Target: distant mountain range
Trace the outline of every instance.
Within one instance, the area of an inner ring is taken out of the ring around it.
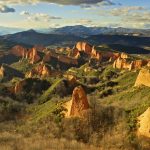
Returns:
[[[16,28],[6,27],[0,26],[0,35],[12,34],[23,31],[25,30],[20,28]]]
[[[34,30],[27,30],[29,31],[17,32],[19,33],[5,35],[0,37],[0,40],[13,42],[13,43],[15,42],[17,44],[21,44],[33,46],[34,45],[45,45],[43,46],[55,45],[60,46],[58,45],[63,45],[68,44],[66,45],[71,45],[77,42],[78,41],[82,40],[82,38],[74,35],[66,35],[60,34],[62,35],[54,34],[46,34],[37,32]]]
[[[80,25],[76,25],[78,26],[68,26],[56,29],[51,29],[50,33],[59,34],[72,34],[74,35],[83,37],[91,35],[105,34],[116,35],[125,35],[142,36],[150,36],[150,29],[131,29],[119,27],[120,28],[116,28],[100,27],[88,27]]]
[[[97,45],[97,46],[101,45],[106,44],[115,50],[124,51],[130,53],[150,53],[147,49],[150,49],[150,37],[137,36],[129,35],[117,35],[103,34],[93,35],[83,36],[83,37],[71,34],[63,34],[53,33],[55,32],[48,34],[40,33],[34,30],[29,30],[27,31],[19,32],[14,34],[10,34],[2,36],[0,36],[0,43],[7,43],[5,47],[9,45],[8,43],[10,43],[10,47],[13,45],[19,44],[22,45],[27,45],[30,47],[35,45],[52,46],[56,47],[61,46],[59,47],[66,46],[73,46],[76,42],[81,41],[86,41],[92,44],[93,45]],[[0,48],[3,49],[3,48],[4,47]]]
[[[63,34],[67,35],[69,34],[81,37],[86,37],[90,35],[106,34],[113,35],[125,35],[142,36],[149,36],[150,38],[150,29],[132,29],[119,27],[119,28],[100,27],[88,27],[80,25],[75,25],[77,26],[68,26],[57,28],[34,29],[36,31],[40,33],[51,34]],[[0,27],[0,35],[13,34],[15,33],[24,31],[25,29],[18,28]]]

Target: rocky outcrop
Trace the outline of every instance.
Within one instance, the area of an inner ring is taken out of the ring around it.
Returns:
[[[26,54],[26,59],[29,59],[30,63],[31,63],[33,64],[37,62],[41,59],[36,49],[34,48],[30,49]]]
[[[4,66],[1,66],[0,69],[0,77],[3,78],[5,74],[5,70]]]
[[[89,110],[89,105],[86,94],[84,90],[81,86],[76,87],[73,91],[72,97],[71,101],[67,102],[65,106],[63,107],[66,107],[67,111],[68,110],[66,114],[66,117],[83,117],[84,113],[88,108]]]
[[[127,61],[127,60],[120,57],[116,59],[113,64],[113,68],[122,69],[130,69],[131,68],[131,64],[128,62]]]
[[[16,46],[15,46],[11,49],[11,53],[16,56],[20,57],[25,58],[27,53],[27,49],[19,45]]]
[[[92,46],[89,44],[85,42],[78,42],[74,47],[72,50],[71,52],[70,50],[69,56],[77,59],[81,56],[81,53],[84,53],[90,57],[88,58],[94,59],[98,61],[102,61],[102,60],[106,61],[110,60],[112,61],[116,60],[119,56],[122,58],[128,58],[128,55],[124,53],[121,54],[112,52],[99,51],[98,52],[94,46]]]
[[[27,78],[31,78],[35,76],[43,77],[47,77],[50,76],[51,72],[51,68],[50,67],[46,65],[41,63],[42,64],[40,64],[36,67],[34,68],[28,73],[26,75]]]
[[[80,58],[81,54],[80,53],[82,52],[89,56],[89,57],[94,59],[99,60],[101,59],[101,53],[97,51],[96,50],[94,46],[92,46],[89,44],[85,42],[78,42],[74,47],[72,50],[71,52],[70,50],[69,56],[70,56],[77,59]]]
[[[129,57],[128,54],[124,53],[121,53],[120,56],[122,59],[127,59]]]
[[[147,65],[148,61],[144,60],[133,60],[125,55],[122,55],[122,58],[121,56],[116,59],[113,64],[113,68],[121,69],[125,69],[132,70],[141,69],[142,67]]]
[[[76,65],[78,65],[78,60],[70,57],[58,54],[57,54],[53,52],[47,52],[43,59],[43,62],[50,62],[52,58],[54,58],[59,62],[61,62],[65,64]]]
[[[21,46],[17,45],[18,46],[13,47],[11,51],[12,54],[16,56],[20,57],[24,59],[24,58],[29,60],[29,62],[33,64],[39,61],[41,58],[40,59],[38,48],[33,48],[28,50],[25,48]]]
[[[138,124],[139,122],[138,127],[139,127],[138,130],[138,134],[139,136],[143,136],[149,138],[150,138],[150,108],[148,108],[142,115],[138,117]]]
[[[23,78],[24,76],[22,73],[17,70],[16,70],[5,64],[2,64],[0,68],[0,77],[3,78],[8,79],[8,80],[13,78],[14,77],[18,77]]]
[[[17,94],[21,92],[22,91],[24,86],[26,85],[26,81],[24,80],[21,81],[17,83],[16,84],[13,89],[13,94]]]
[[[135,86],[139,86],[144,85],[150,87],[150,68],[142,68],[144,69],[140,69],[142,70],[140,71],[135,83]]]
[[[78,51],[82,51],[85,52],[85,53],[90,55],[92,51],[92,46],[89,44],[85,42],[78,42],[75,46],[75,47]]]

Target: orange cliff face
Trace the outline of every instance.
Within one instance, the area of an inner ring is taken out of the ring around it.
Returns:
[[[16,46],[15,46],[11,49],[11,53],[16,56],[20,57],[25,58],[27,51],[27,49],[19,45]]]
[[[135,83],[135,86],[139,86],[144,85],[150,87],[150,68],[145,68],[141,69]]]
[[[85,52],[85,53],[90,55],[92,51],[92,46],[89,44],[85,42],[78,42],[75,46],[75,47],[78,51],[82,51]]]
[[[27,49],[23,47],[18,45],[18,46],[13,47],[11,51],[12,54],[16,56],[24,58],[29,59],[30,63],[32,63],[32,64],[37,62],[41,59],[39,55],[38,56],[38,52],[36,48],[31,48],[33,49],[27,50]]]
[[[137,132],[138,136],[142,136],[148,138],[150,138],[150,106],[143,114],[139,116],[137,120],[138,120],[138,127]]]
[[[131,66],[130,63],[127,62],[127,60],[120,57],[116,59],[113,64],[113,68],[122,69],[130,69]]]
[[[40,76],[41,77],[46,77],[50,76],[51,70],[49,67],[43,64],[41,64],[39,65],[33,69],[28,73],[26,75],[27,78],[31,78],[35,76],[36,75]]]
[[[39,55],[38,54],[37,50],[34,48],[33,48],[29,50],[26,55],[26,59],[29,59],[30,63],[34,64],[35,63],[39,61],[41,59]]]
[[[113,64],[113,68],[124,69],[132,70],[141,69],[142,67],[147,65],[148,63],[148,61],[144,60],[127,60],[130,59],[128,55],[124,53],[120,53],[122,54],[115,60]]]
[[[69,56],[77,59],[80,57],[80,52],[83,52],[88,55],[92,58],[98,60],[102,59],[101,58],[101,54],[97,51],[96,51],[94,47],[89,44],[85,42],[78,42],[74,47],[72,50],[71,52],[70,50]]]
[[[81,86],[76,87],[73,91],[72,97],[71,101],[67,102],[64,106],[68,110],[66,114],[66,117],[83,117],[85,111],[89,109],[89,105],[86,94],[84,90]]]
[[[2,77],[3,78],[5,74],[5,69],[2,65],[0,68],[0,77]]]

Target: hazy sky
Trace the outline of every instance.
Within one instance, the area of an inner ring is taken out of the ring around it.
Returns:
[[[14,27],[25,28],[41,28],[58,27],[72,25],[100,26],[113,27],[117,27],[140,28],[150,28],[150,0],[0,0],[0,26]]]

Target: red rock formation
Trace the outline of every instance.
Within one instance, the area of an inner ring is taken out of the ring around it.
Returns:
[[[144,85],[150,87],[150,69],[148,68],[144,68],[140,71],[135,83],[135,86],[139,86]]]
[[[72,95],[72,100],[71,100],[72,102],[69,114],[69,116],[78,117],[82,117],[84,111],[88,109],[89,109],[89,105],[88,102],[87,97],[84,90],[81,86],[79,86],[75,88]]]
[[[133,61],[133,64],[131,69],[141,69],[142,67],[147,65],[148,63],[148,61],[144,60],[137,60]]]
[[[130,69],[131,68],[131,64],[126,61],[128,60],[124,59],[123,59],[119,57],[119,58],[116,59],[113,64],[113,68],[122,69]]]
[[[85,53],[90,55],[92,51],[92,46],[89,44],[85,42],[78,42],[75,46],[75,48],[79,50],[80,51],[86,52]]]
[[[124,53],[121,53],[120,56],[122,59],[127,59],[128,58],[128,54]]]
[[[16,56],[20,57],[25,58],[27,51],[27,49],[19,45],[16,46],[15,46],[11,49],[11,53]]]
[[[21,81],[15,85],[14,89],[14,93],[17,94],[21,92],[23,88],[26,83],[26,82],[27,81],[23,80]]]
[[[3,78],[5,73],[5,69],[2,65],[0,68],[0,77],[2,77]]]
[[[38,54],[37,50],[34,48],[33,48],[29,50],[26,55],[26,59],[29,59],[30,63],[34,64],[35,63],[39,61],[41,59],[39,55]]]
[[[35,76],[36,75],[40,76],[41,77],[46,77],[50,76],[51,69],[47,66],[43,64],[39,64],[38,66],[33,69],[28,73],[26,75],[27,78],[31,78]]]
[[[54,53],[55,52],[48,52],[43,59],[43,62],[48,62],[52,59],[50,58],[55,58],[56,59],[60,62],[68,64],[78,65],[78,63],[77,59],[76,59],[66,56]]]
[[[70,58],[66,56],[60,55],[56,58],[58,58],[58,61],[68,64],[71,64],[78,65],[78,63],[77,59]]]
[[[90,56],[91,54],[91,58],[98,60],[101,60],[102,58],[102,54],[101,53],[96,51],[94,47],[93,46]]]
[[[18,46],[13,47],[11,51],[12,54],[16,56],[24,58],[29,59],[30,63],[33,63],[31,64],[38,62],[40,59],[40,57],[37,50],[39,48],[33,48],[29,50],[28,50],[25,48],[21,46],[17,45]]]
[[[43,62],[49,62],[51,60],[51,56],[52,56],[51,52],[47,52],[44,57],[43,60]]]
[[[8,90],[13,94],[18,94],[22,92],[23,88],[26,84],[26,81],[24,80],[20,81],[19,82],[14,85],[16,86],[9,87]]]
[[[113,64],[113,68],[124,69],[133,70],[134,68],[134,70],[139,69],[143,68],[142,67],[147,65],[148,61],[144,60],[128,60],[129,56],[127,59],[125,58],[121,58],[121,56],[119,57],[115,60]],[[125,55],[123,56],[125,57]]]
[[[71,52],[70,50],[69,57],[72,57],[78,59],[80,57],[80,53],[78,49],[77,48],[73,48]]]
[[[138,124],[139,122],[138,127],[138,131],[137,129],[138,136],[143,136],[149,138],[150,138],[150,108],[148,108],[143,114],[138,117]]]

